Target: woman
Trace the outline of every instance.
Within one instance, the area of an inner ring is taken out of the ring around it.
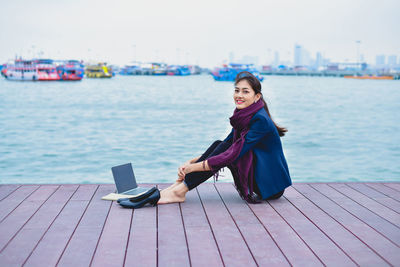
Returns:
[[[285,188],[291,185],[291,180],[280,140],[287,130],[275,124],[271,117],[266,103],[261,92],[261,84],[255,76],[248,72],[241,72],[236,77],[233,98],[236,108],[230,122],[233,128],[230,134],[222,141],[217,141],[212,144],[203,155],[187,162],[178,168],[178,178],[174,184],[160,192],[154,189],[141,197],[121,200],[120,204],[126,207],[137,208],[149,203],[154,205],[181,202],[185,201],[186,193],[216,174],[222,167],[227,167],[231,170],[236,188],[242,198],[251,204],[263,200],[279,198],[283,193]]]

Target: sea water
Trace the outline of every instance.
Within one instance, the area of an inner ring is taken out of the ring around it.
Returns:
[[[0,79],[0,183],[113,183],[110,167],[131,162],[139,183],[173,182],[177,176],[177,168],[184,162],[199,155],[215,140],[225,138],[230,131],[229,119],[233,111],[233,82],[216,82],[208,75],[182,77],[158,76],[116,76],[111,79],[84,79],[79,82],[13,82]],[[286,136],[281,139],[293,182],[356,181],[400,181],[400,81],[380,80],[358,80],[328,77],[303,77],[267,76],[262,84],[264,96],[275,121],[289,130]],[[231,181],[227,168],[221,181]]]

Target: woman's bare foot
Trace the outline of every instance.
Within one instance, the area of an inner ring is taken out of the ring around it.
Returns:
[[[189,191],[187,187],[184,183],[183,184],[182,182],[177,185],[173,186],[175,187],[165,189],[160,191],[161,196],[157,204],[158,204],[179,203],[184,202],[186,193]]]

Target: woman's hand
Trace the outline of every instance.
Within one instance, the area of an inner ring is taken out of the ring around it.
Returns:
[[[177,181],[182,182],[184,180],[185,176],[185,171],[184,171],[186,167],[184,166],[182,166],[178,168],[178,177]]]
[[[189,164],[191,163],[183,165],[182,166],[178,168],[178,179],[179,181],[183,181],[185,177],[185,175],[192,172],[193,171],[192,168],[193,164]]]

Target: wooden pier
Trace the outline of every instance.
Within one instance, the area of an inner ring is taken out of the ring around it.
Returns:
[[[285,191],[284,198],[258,204],[248,204],[241,199],[231,183],[205,183],[188,193],[185,203],[162,205],[134,210],[122,208],[115,202],[101,200],[101,197],[113,191],[115,185],[0,185],[0,266],[222,266],[400,266],[400,183],[296,183]],[[165,188],[168,184],[159,184],[158,188]]]

